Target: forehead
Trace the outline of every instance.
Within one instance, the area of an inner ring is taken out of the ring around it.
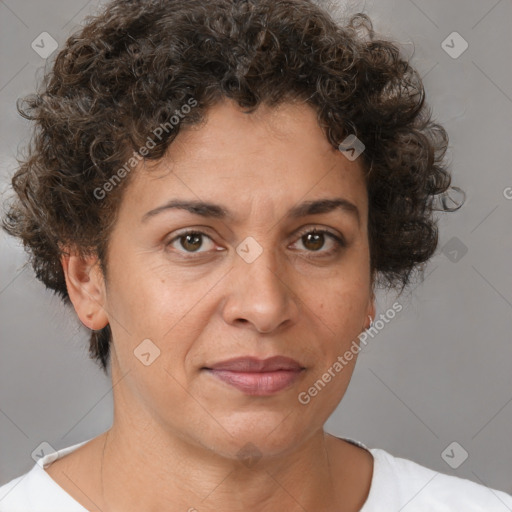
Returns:
[[[342,197],[358,206],[364,221],[366,206],[366,187],[362,167],[358,161],[350,161],[330,144],[318,123],[316,111],[307,104],[286,103],[276,107],[262,106],[252,113],[246,113],[232,101],[226,100],[217,104],[208,111],[204,122],[180,132],[162,160],[139,166],[126,200],[136,199],[139,206],[151,210],[177,198],[221,204],[241,208],[245,197],[248,208],[251,201],[266,204],[277,215],[280,207],[286,204],[287,210],[300,202],[329,197]]]

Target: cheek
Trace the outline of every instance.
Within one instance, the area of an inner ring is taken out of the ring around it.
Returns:
[[[188,353],[207,322],[212,310],[207,308],[208,301],[204,299],[209,289],[215,284],[215,280],[205,279],[194,282],[186,282],[180,274],[170,275],[168,266],[140,266],[126,264],[122,272],[113,272],[111,278],[108,309],[112,320],[111,324],[115,340],[119,363],[125,370],[139,368],[139,362],[133,357],[145,347],[151,352],[159,353],[155,365],[169,370],[181,380],[185,378],[185,361]],[[163,378],[170,378],[167,373]]]
[[[316,401],[317,406],[335,407],[346,391],[353,373],[359,352],[359,336],[364,328],[364,322],[370,295],[360,286],[350,285],[342,280],[334,287],[325,288],[318,295],[317,305],[312,304],[315,313],[316,325],[312,327],[317,333],[315,347],[315,363],[311,371],[304,390],[310,398],[322,394]]]
[[[124,319],[130,331],[139,331],[147,329],[148,333],[141,333],[148,335],[164,324],[172,323],[174,317],[182,315],[187,306],[187,299],[180,291],[184,288],[180,283],[180,276],[169,275],[168,265],[162,264],[161,260],[156,253],[137,253],[132,248],[126,250],[129,256],[122,255],[122,250],[113,255],[107,292],[109,310],[114,315]],[[116,247],[123,246],[119,240]]]
[[[365,319],[370,299],[370,287],[369,280],[363,271],[360,275],[355,272],[351,275],[341,274],[334,276],[323,286],[316,288],[315,295],[316,301],[312,306],[334,336],[341,340],[351,336],[359,333]]]
[[[300,403],[308,405],[305,410],[314,411],[314,415],[326,415],[324,419],[335,409],[347,390],[353,373],[359,352],[359,336],[363,329],[365,316],[367,309],[369,297],[363,288],[359,286],[350,287],[342,282],[336,286],[322,289],[322,293],[318,292],[316,305],[312,305],[316,325],[311,327],[316,331],[315,355],[315,362],[301,390]]]

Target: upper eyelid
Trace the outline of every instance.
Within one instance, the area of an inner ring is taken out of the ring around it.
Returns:
[[[311,232],[315,232],[322,233],[334,236],[335,237],[344,238],[342,234],[336,233],[332,230],[326,227],[320,226],[321,227],[315,226],[317,227],[307,227],[303,229],[300,229],[294,233],[294,236],[303,236],[303,235]]]

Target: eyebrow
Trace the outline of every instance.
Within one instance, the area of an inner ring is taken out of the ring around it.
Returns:
[[[162,212],[174,209],[178,209],[185,210],[193,214],[207,218],[226,219],[233,219],[234,215],[226,208],[220,205],[212,203],[194,200],[171,200],[166,203],[154,209],[149,211],[143,215],[141,222],[146,222],[151,218]],[[328,213],[338,210],[345,212],[355,218],[360,225],[360,214],[356,205],[344,198],[326,198],[312,201],[306,201],[292,208],[287,213],[285,217],[295,219],[311,215]]]

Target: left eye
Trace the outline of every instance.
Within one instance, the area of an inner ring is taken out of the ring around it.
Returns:
[[[330,231],[313,229],[299,234],[299,240],[306,249],[307,252],[319,252],[325,245],[326,236],[331,242],[331,248],[327,250],[322,251],[322,254],[330,254],[336,252],[341,247],[345,246],[344,240]]]

